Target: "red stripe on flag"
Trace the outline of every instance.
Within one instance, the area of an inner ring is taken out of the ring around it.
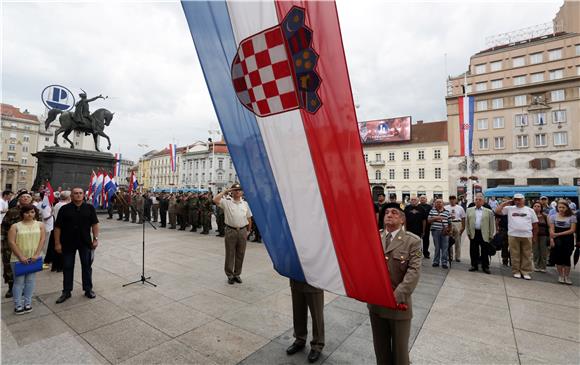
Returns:
[[[365,302],[387,306],[394,308],[396,304],[378,232],[358,128],[356,116],[336,8],[334,2],[318,1],[275,1],[280,22],[291,8],[296,5],[306,9],[306,22],[313,32],[313,48],[320,56],[316,69],[322,80],[318,93],[324,104],[315,115],[301,110],[302,118],[329,226],[347,295]]]
[[[465,152],[465,148],[464,127],[464,97],[459,97],[458,99],[459,115],[459,122],[460,144],[460,156],[464,156]]]

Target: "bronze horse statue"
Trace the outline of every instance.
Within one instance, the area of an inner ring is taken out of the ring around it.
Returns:
[[[111,144],[109,137],[104,132],[105,126],[109,126],[114,115],[115,114],[106,109],[102,108],[91,114],[92,125],[89,125],[88,121],[82,125],[75,121],[71,112],[63,112],[57,109],[51,109],[45,122],[45,128],[47,129],[60,113],[59,121],[62,126],[55,132],[54,141],[55,146],[59,147],[57,140],[59,134],[64,133],[63,138],[70,143],[70,148],[74,148],[74,144],[68,137],[73,130],[88,134],[92,134],[94,141],[96,150],[99,151],[98,146],[98,137],[100,136],[106,138],[108,142],[108,146],[107,149],[110,150]]]

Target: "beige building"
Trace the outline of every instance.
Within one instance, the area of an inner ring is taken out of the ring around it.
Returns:
[[[236,172],[225,141],[211,142],[195,142],[182,157],[182,170],[180,186],[184,188],[203,189],[211,190],[214,194],[223,190],[238,181]]]
[[[580,34],[569,32],[563,24],[577,27],[580,12],[563,14],[576,6],[566,2],[554,21],[562,31],[537,35],[537,26],[529,32],[535,37],[521,40],[523,32],[519,31],[512,36],[504,34],[491,48],[471,56],[468,73],[448,79],[447,109],[449,144],[449,189],[455,193],[467,176],[466,159],[460,155],[460,131],[458,97],[463,95],[463,88],[466,84],[467,94],[474,97],[475,105],[473,139],[474,168],[472,174],[483,189],[500,185],[568,185],[577,184],[580,177]],[[501,44],[501,40],[510,40],[508,44]]]
[[[394,192],[399,200],[405,200],[411,195],[426,195],[430,200],[434,197],[441,197],[446,200],[449,195],[448,172],[448,149],[446,121],[426,123],[419,121],[411,126],[411,142],[392,142],[380,144],[363,144],[364,157],[374,201],[379,193],[389,194]]]

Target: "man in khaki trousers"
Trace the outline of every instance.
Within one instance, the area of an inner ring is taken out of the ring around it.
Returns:
[[[414,234],[406,231],[402,225],[405,218],[404,212],[397,203],[390,203],[385,206],[384,230],[381,235],[386,265],[388,266],[391,282],[398,308],[393,309],[371,304],[368,304],[372,331],[374,348],[377,364],[406,365],[410,364],[408,345],[410,333],[412,314],[412,306],[411,295],[418,283],[420,275],[422,256],[422,240]]]
[[[242,199],[243,192],[239,184],[236,183],[229,189],[217,194],[213,200],[216,205],[223,209],[225,218],[225,263],[224,268],[229,284],[242,283],[240,276],[245,253],[247,238],[251,229],[251,222],[252,214],[248,203]],[[224,198],[224,194],[231,194],[231,199]]]

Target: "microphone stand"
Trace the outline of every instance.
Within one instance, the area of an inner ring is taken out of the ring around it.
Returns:
[[[143,217],[142,230],[142,271],[140,279],[121,285],[124,287],[134,284],[139,283],[145,284],[146,283],[154,287],[157,287],[157,285],[149,281],[150,277],[145,277],[145,227],[147,222],[153,229],[158,230],[147,218],[148,217]],[[127,203],[123,197],[119,193],[118,196],[124,204],[129,206],[132,211],[137,215],[137,212],[134,207]]]

